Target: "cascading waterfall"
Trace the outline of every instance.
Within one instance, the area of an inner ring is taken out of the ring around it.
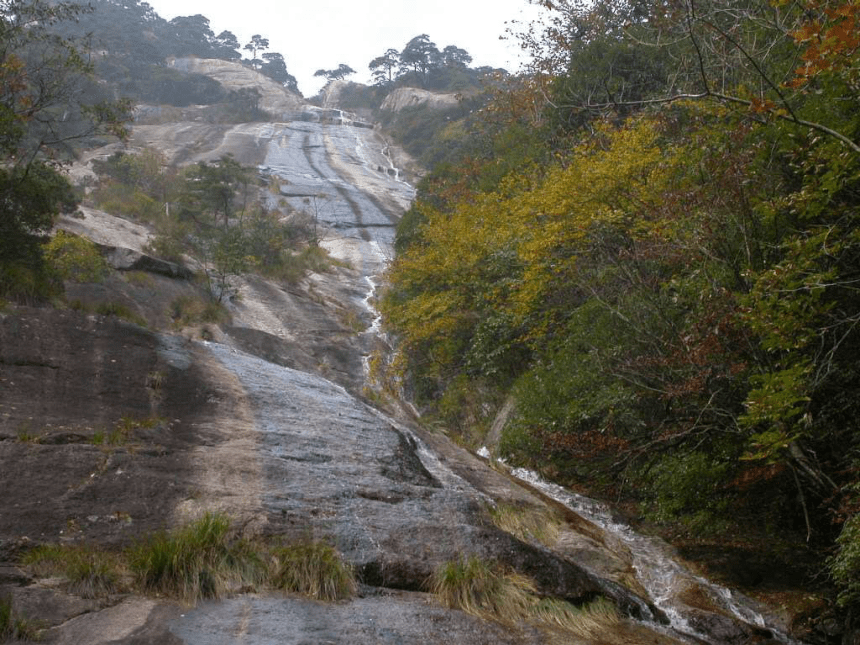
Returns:
[[[382,316],[375,306],[376,292],[379,285],[376,281],[376,276],[370,275],[364,275],[363,277],[368,286],[368,290],[362,301],[363,306],[373,316],[371,324],[369,328],[363,333],[379,339],[387,344],[387,339],[381,329]],[[380,264],[384,266],[388,261],[379,244],[376,240],[370,241],[370,247]],[[367,354],[362,357],[365,379],[367,380],[370,375],[370,368],[371,354]]]
[[[694,574],[674,559],[673,548],[659,538],[639,534],[629,526],[617,520],[607,506],[595,500],[572,492],[558,485],[545,481],[535,472],[522,468],[511,470],[512,475],[527,483],[618,538],[630,551],[638,580],[647,591],[654,605],[666,614],[674,630],[699,640],[708,640],[706,635],[699,632],[690,624],[685,611],[686,605],[678,598],[683,591],[693,588],[699,589],[708,595],[712,602],[728,614],[743,622],[771,632],[775,638],[788,645],[801,645],[774,626],[775,620],[766,616],[753,600]],[[479,454],[486,458],[490,458],[489,450],[482,448]]]

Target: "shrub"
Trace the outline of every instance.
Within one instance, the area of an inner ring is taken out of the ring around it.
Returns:
[[[320,600],[335,600],[348,598],[355,594],[356,588],[355,576],[351,567],[343,561],[339,553],[332,547],[326,544],[313,541],[294,544],[277,548],[273,552],[274,563],[271,578],[272,585],[277,588],[310,596]]]
[[[47,264],[61,279],[77,283],[92,282],[101,282],[108,274],[109,268],[106,262],[99,252],[95,244],[88,239],[67,233],[61,230],[46,244],[44,254]]]
[[[55,274],[51,271],[40,261],[31,266],[21,263],[0,261],[0,297],[16,303],[29,304],[47,300],[63,293],[62,284]]]
[[[728,465],[715,460],[703,452],[693,452],[688,454],[673,454],[662,457],[647,475],[645,492],[651,494],[655,506],[654,519],[664,521],[682,520],[695,530],[713,533],[723,528],[725,515],[729,509],[729,501],[721,492],[730,474]]]
[[[829,559],[828,564],[832,577],[840,588],[838,599],[840,606],[860,605],[860,514],[855,514],[846,521],[837,540],[838,551]]]
[[[110,182],[98,189],[92,196],[93,201],[98,208],[111,214],[143,222],[157,222],[164,209],[163,205],[140,190],[121,183]]]

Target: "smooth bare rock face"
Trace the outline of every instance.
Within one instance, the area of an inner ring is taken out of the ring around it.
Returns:
[[[490,645],[539,645],[545,642],[542,634],[528,628],[517,630],[481,620],[457,611],[451,611],[429,603],[426,594],[390,591],[358,598],[348,603],[326,604],[299,598],[235,598],[222,603],[205,603],[194,611],[174,621],[170,626],[171,632],[188,645],[275,645],[345,644],[404,645],[458,644],[463,643]]]
[[[58,220],[55,228],[85,237],[97,244],[108,246],[122,247],[142,253],[152,237],[150,230],[144,226],[109,214],[97,209],[81,206],[76,214],[64,214]]]
[[[14,543],[23,539],[35,543],[74,539],[124,544],[150,531],[173,523],[182,502],[206,480],[205,458],[224,457],[216,449],[242,435],[242,395],[217,363],[207,366],[205,354],[181,337],[158,334],[113,317],[47,309],[21,309],[0,315],[0,464],[0,487],[6,495],[0,519],[0,543]],[[199,497],[203,500],[224,493],[221,506],[252,517],[259,500],[252,497],[253,486],[243,489],[230,482]],[[244,453],[238,451],[219,466],[239,472],[254,472],[253,459],[245,466]],[[198,448],[205,445],[210,451],[201,455]]]
[[[648,615],[647,603],[617,585],[600,580],[575,563],[522,542],[493,526],[486,510],[492,499],[437,460],[412,432],[359,401],[342,388],[318,376],[282,367],[221,345],[208,344],[210,351],[242,384],[259,431],[268,531],[297,539],[308,536],[331,539],[368,585],[412,590],[422,590],[431,574],[443,563],[469,555],[503,562],[533,577],[543,591],[566,598],[585,600],[601,593],[615,599],[632,614]]]
[[[458,95],[449,93],[435,93],[417,88],[398,88],[390,93],[381,104],[381,110],[396,112],[402,111],[404,108],[425,105],[434,109],[445,109],[453,107],[459,104]]]
[[[257,166],[265,156],[266,139],[260,136],[260,132],[270,128],[270,124],[246,123],[231,125],[183,121],[165,123],[153,125],[137,124],[132,128],[131,143],[136,146],[151,148],[162,154],[168,163],[182,166],[194,163],[216,161],[225,155],[232,155],[237,162],[246,166]]]
[[[281,120],[289,120],[299,113],[304,102],[300,97],[290,92],[278,83],[257,71],[238,63],[217,59],[205,59],[189,57],[168,60],[169,66],[184,72],[202,74],[214,79],[229,90],[239,90],[245,88],[257,88],[261,94],[260,108]]]

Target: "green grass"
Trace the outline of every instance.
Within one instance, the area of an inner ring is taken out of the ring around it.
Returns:
[[[96,305],[94,311],[98,314],[109,316],[115,316],[146,328],[147,322],[143,318],[124,305],[114,302],[104,302]]]
[[[16,435],[19,442],[26,443],[39,443],[40,439],[40,436],[34,433],[30,428],[29,424],[25,423],[18,428]]]
[[[317,599],[331,601],[348,598],[354,595],[356,588],[354,573],[351,567],[344,562],[339,554],[332,546],[319,542],[302,542],[277,548],[272,551],[274,565],[271,576],[272,585],[280,589],[310,596]]]
[[[12,605],[11,597],[7,596],[0,596],[0,642],[15,641],[31,641],[38,640],[39,636],[39,630],[33,622],[27,619],[17,615]]]
[[[152,275],[143,271],[130,271],[123,274],[126,282],[134,286],[141,288],[151,289],[155,288],[155,280]]]
[[[303,594],[319,600],[332,601],[352,597],[356,591],[356,582],[353,570],[333,547],[320,541],[303,541],[287,545],[248,541],[234,534],[229,516],[217,513],[207,513],[195,521],[173,530],[152,533],[123,551],[111,551],[83,545],[43,545],[30,550],[19,561],[37,577],[63,577],[68,591],[88,598],[101,597],[122,591],[132,591],[175,599],[191,604],[203,599],[221,597],[226,594],[267,588]]]
[[[42,545],[26,553],[22,559],[22,564],[26,565],[38,576],[60,576],[66,579],[66,587],[67,591],[85,598],[100,598],[119,592],[123,589],[122,578],[123,566],[120,558],[114,553],[101,549],[79,545],[72,546],[50,545]]]
[[[133,431],[139,428],[153,428],[164,421],[159,417],[154,416],[143,418],[137,418],[129,416],[124,416],[116,424],[113,429],[108,432],[100,428],[94,432],[90,440],[91,444],[99,446],[107,445],[110,446],[122,446],[131,442],[133,438]]]
[[[72,310],[87,314],[92,313],[108,316],[114,316],[128,321],[143,327],[148,327],[146,320],[124,305],[114,302],[103,302],[93,305],[89,305],[77,299],[67,303],[68,308]]]
[[[229,590],[258,585],[264,580],[264,564],[259,554],[247,540],[238,539],[231,535],[229,518],[221,514],[206,513],[203,517],[186,526],[171,532],[159,532],[137,544],[129,553],[129,564],[138,586],[144,591],[192,602],[206,598],[217,598]]]

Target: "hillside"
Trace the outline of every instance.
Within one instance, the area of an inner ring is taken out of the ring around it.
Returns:
[[[163,22],[138,2],[102,2],[84,23],[111,21],[92,65],[70,40],[66,4],[19,0],[2,18],[10,46],[0,49],[4,115],[0,132],[0,490],[0,640],[99,645],[166,643],[592,643],[849,645],[857,639],[855,327],[857,113],[852,110],[856,49],[843,37],[854,14],[846,4],[819,15],[785,9],[799,31],[786,32],[732,13],[750,48],[770,38],[767,62],[736,69],[737,86],[751,93],[767,70],[799,79],[758,99],[694,90],[720,56],[664,84],[663,63],[721,51],[664,16],[617,15],[615,4],[567,7],[568,29],[547,34],[531,77],[470,85],[493,70],[471,70],[469,53],[452,46],[440,51],[422,34],[406,46],[426,48],[425,64],[406,65],[396,49],[376,60],[377,85],[345,83],[341,65],[320,97],[305,102],[272,57],[238,63],[235,38],[212,34],[203,15]],[[640,43],[665,24],[681,30],[664,46],[639,51],[628,39],[631,28]],[[839,47],[825,52],[803,48],[816,24]],[[802,71],[785,65],[799,56],[821,63]]]

